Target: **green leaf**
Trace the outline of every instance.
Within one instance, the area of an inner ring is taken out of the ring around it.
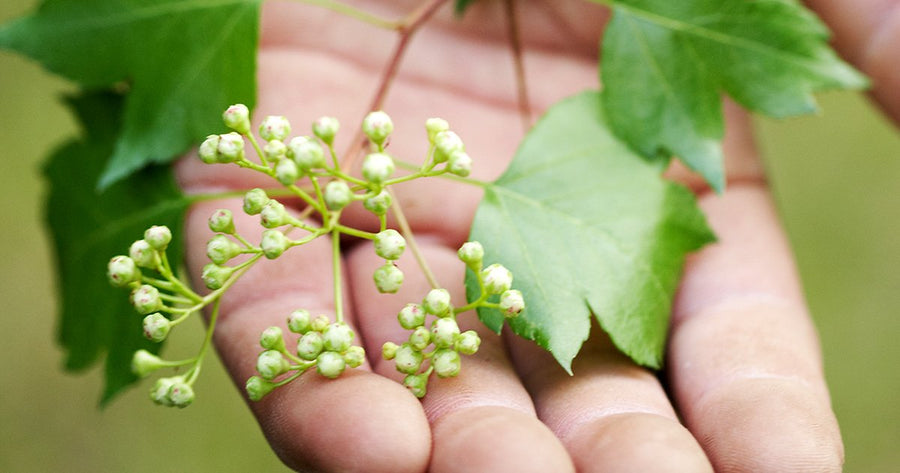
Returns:
[[[106,350],[106,382],[101,402],[106,402],[136,380],[130,369],[131,356],[139,347],[157,352],[160,345],[149,342],[142,337],[141,317],[129,303],[127,291],[113,288],[107,281],[106,264],[115,254],[126,254],[131,243],[141,238],[145,229],[154,224],[169,226],[176,235],[180,233],[183,216],[190,201],[179,192],[169,168],[151,167],[113,185],[102,193],[97,193],[93,184],[99,176],[112,149],[121,124],[119,120],[123,100],[120,96],[95,94],[69,100],[70,104],[85,128],[83,137],[64,146],[50,157],[44,171],[50,187],[46,203],[46,218],[53,238],[58,275],[59,305],[58,338],[66,352],[65,367],[70,370],[79,370],[92,366]],[[182,245],[179,239],[174,239],[168,252],[172,261],[181,261]]]
[[[608,129],[600,107],[601,93],[587,92],[555,104],[525,138],[506,172],[495,183],[488,185],[474,221],[470,239],[480,241],[485,249],[485,264],[499,262],[514,272],[514,286],[524,293],[527,309],[509,323],[514,332],[547,348],[564,368],[570,371],[571,363],[590,331],[590,313],[594,314],[615,345],[639,364],[655,368],[661,367],[673,296],[686,254],[715,239],[692,195],[685,187],[663,180],[658,167],[641,158],[614,137]],[[491,328],[499,332],[504,320],[499,311],[484,309],[478,315]],[[477,294],[477,283],[470,273],[467,284],[470,297]]]
[[[50,70],[75,81],[92,90],[114,86],[128,88],[121,133],[117,138],[112,157],[99,179],[99,188],[104,188],[151,163],[167,163],[204,137],[211,130],[221,128],[220,114],[230,103],[241,102],[252,107],[255,97],[255,72],[260,0],[46,0],[34,14],[12,21],[0,27],[0,47],[16,50],[39,61]]]
[[[454,12],[458,17],[462,17],[466,10],[475,0],[456,0],[454,4]]]
[[[674,153],[721,192],[725,184],[721,146],[723,123],[719,94],[724,91],[746,108],[775,117],[784,117],[812,112],[816,106],[812,92],[832,88],[860,88],[867,84],[865,78],[837,57],[827,44],[828,30],[814,15],[793,0],[593,0],[613,7],[613,16],[605,32],[602,47],[600,71],[604,90],[603,105],[611,127],[617,135],[646,157],[665,160]]]

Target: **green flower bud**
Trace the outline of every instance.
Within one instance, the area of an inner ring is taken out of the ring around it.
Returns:
[[[255,401],[259,401],[276,387],[275,383],[270,382],[258,376],[252,376],[246,381],[245,389],[250,400]]]
[[[270,200],[263,189],[255,188],[246,193],[243,200],[243,209],[246,214],[251,215],[256,215],[260,213],[265,206]]]
[[[173,406],[181,408],[189,406],[193,401],[195,397],[194,391],[190,385],[182,381],[175,381],[169,388],[167,395],[167,397]]]
[[[111,284],[116,287],[126,287],[135,282],[139,281],[141,277],[141,273],[134,261],[129,257],[120,255],[114,257],[109,261],[107,275]]]
[[[381,293],[396,293],[402,285],[404,278],[403,272],[396,266],[392,263],[387,263],[374,271],[373,277],[377,290]]]
[[[402,254],[406,247],[406,241],[400,233],[393,229],[387,229],[376,234],[374,240],[374,245],[375,253],[382,258],[389,260],[397,260]]]
[[[165,316],[157,312],[147,315],[143,320],[143,335],[149,340],[157,343],[166,339],[171,327],[171,323]]]
[[[271,380],[286,372],[289,368],[289,363],[282,355],[279,351],[273,350],[266,350],[259,354],[257,361],[256,368],[262,378],[269,380]]]
[[[450,294],[445,288],[431,289],[423,300],[422,306],[426,313],[432,314],[441,317],[449,313],[450,307]]]
[[[149,392],[151,400],[158,405],[169,406],[174,405],[168,396],[169,391],[174,384],[182,380],[182,377],[171,377],[167,378],[159,378]]]
[[[399,348],[399,346],[392,342],[385,342],[382,347],[382,357],[386,360],[390,360],[394,359]]]
[[[436,374],[442,378],[458,376],[461,366],[461,361],[459,353],[451,349],[439,349],[434,352],[432,359],[432,365]]]
[[[322,116],[312,123],[312,130],[314,134],[325,143],[332,146],[335,136],[339,129],[339,122],[335,117]]]
[[[208,219],[208,226],[211,231],[218,233],[233,234],[235,230],[232,211],[225,209],[216,209]]]
[[[440,163],[448,161],[451,155],[455,152],[464,150],[464,145],[460,137],[455,132],[447,130],[440,132],[435,135],[434,142],[435,148],[433,158],[434,163]]]
[[[458,338],[457,338],[455,346],[456,350],[465,355],[471,355],[477,352],[481,342],[479,335],[474,330],[467,330],[469,331],[462,332]]]
[[[431,342],[431,335],[430,331],[423,326],[419,326],[410,335],[408,341],[411,346],[416,350],[421,351],[428,347]]]
[[[512,273],[506,268],[499,264],[493,264],[482,270],[482,276],[484,283],[485,290],[490,294],[500,294],[510,289],[512,282]]]
[[[278,181],[285,186],[289,186],[295,183],[299,179],[300,171],[297,165],[293,160],[287,159],[283,159],[278,161],[275,167],[275,176]]]
[[[392,196],[384,189],[378,194],[364,200],[363,204],[366,209],[378,216],[385,215],[392,204]]]
[[[517,290],[512,289],[502,292],[499,303],[500,309],[506,318],[513,318],[519,315],[524,310],[525,305],[522,293]]]
[[[404,378],[403,385],[410,390],[410,392],[420,399],[426,395],[427,391],[428,376],[421,374],[422,375],[409,374]]]
[[[460,150],[454,152],[449,156],[448,169],[452,174],[462,177],[466,177],[471,173],[472,163],[471,157],[464,151]]]
[[[231,133],[220,135],[217,150],[217,162],[224,163],[229,163],[245,159],[244,158],[244,141],[242,136],[232,131]]]
[[[409,303],[402,308],[398,314],[398,322],[404,329],[411,330],[421,326],[425,323],[426,314],[419,304]]]
[[[160,358],[146,350],[142,349],[136,351],[133,355],[131,363],[131,371],[137,376],[141,378],[145,377],[151,373],[166,366],[166,363]]]
[[[333,379],[339,376],[345,370],[346,364],[342,355],[332,351],[324,351],[316,358],[316,365],[318,373],[328,378]]]
[[[287,325],[289,330],[294,333],[303,334],[309,331],[311,326],[311,317],[309,312],[303,309],[299,309],[294,311],[287,317]]]
[[[164,251],[172,239],[172,235],[171,231],[167,226],[161,225],[160,226],[154,225],[147,229],[144,234],[144,239],[150,246],[152,248],[158,251]]]
[[[235,104],[227,108],[223,114],[223,123],[229,128],[241,134],[245,135],[250,133],[250,127],[251,127],[249,118],[250,114],[248,107],[243,104]]]
[[[276,326],[270,326],[263,331],[260,336],[260,343],[261,347],[267,350],[276,350],[280,351],[285,349],[282,329]]]
[[[263,207],[260,213],[260,221],[262,226],[270,229],[279,227],[285,225],[288,221],[289,217],[284,205],[276,200],[272,199]]]
[[[323,339],[321,333],[314,331],[309,331],[302,336],[298,341],[297,348],[297,353],[299,357],[305,360],[312,360],[316,359],[323,349],[324,345]]]
[[[207,244],[207,256],[213,263],[221,265],[238,255],[241,254],[241,247],[224,235],[220,234],[210,239]]]
[[[307,172],[313,169],[320,169],[326,167],[326,162],[324,152],[320,144],[311,138],[305,137],[295,137],[289,142],[287,156],[291,158],[302,172]]]
[[[328,326],[323,333],[324,349],[340,353],[344,352],[350,348],[352,341],[354,337],[354,333],[349,326],[343,323],[335,323]]]
[[[290,240],[285,235],[285,234],[278,230],[271,229],[263,232],[260,246],[267,259],[275,259],[285,252],[290,246]]]
[[[272,140],[284,141],[290,133],[291,127],[289,122],[285,116],[267,116],[264,119],[259,128],[259,134],[265,141],[274,141]]]
[[[484,253],[483,245],[476,241],[470,241],[463,244],[458,251],[458,258],[465,263],[468,267],[474,271],[480,270],[483,261]]]
[[[381,146],[393,130],[393,124],[389,115],[382,111],[373,111],[368,114],[363,121],[362,128],[365,134],[371,142]]]
[[[347,366],[351,368],[355,368],[361,366],[365,361],[365,352],[363,348],[359,346],[352,346],[343,354],[343,358]]]
[[[263,149],[263,153],[267,160],[272,161],[277,161],[281,160],[286,157],[288,149],[283,141],[273,140],[269,141]]]
[[[220,138],[219,135],[209,135],[201,144],[198,151],[198,155],[203,162],[207,164],[214,164],[218,162],[218,147]]]
[[[362,170],[363,177],[368,181],[379,184],[387,180],[395,172],[395,165],[393,159],[385,153],[371,153],[366,156],[363,161]]]
[[[337,211],[342,209],[351,203],[353,198],[353,193],[347,184],[343,181],[339,180],[328,182],[324,191],[324,199],[328,209]]]
[[[407,374],[413,374],[420,370],[424,357],[422,352],[414,349],[411,345],[405,343],[397,349],[394,358],[396,368],[399,372]]]
[[[448,348],[453,347],[457,339],[460,334],[460,330],[456,321],[451,318],[440,318],[433,321],[431,330],[432,336],[432,341],[437,348]]]
[[[143,268],[154,269],[159,265],[159,257],[157,253],[146,240],[142,239],[133,242],[129,249],[129,255],[136,265]]]
[[[130,298],[133,306],[140,314],[145,315],[159,310],[163,304],[158,289],[151,285],[144,284],[132,291]]]
[[[449,130],[449,124],[446,120],[439,118],[430,118],[425,121],[425,126],[428,136],[429,142],[434,143],[436,135],[441,132]]]
[[[311,323],[311,330],[321,333],[325,331],[331,323],[330,319],[324,314],[320,314],[313,319]]]
[[[211,263],[204,266],[201,277],[206,287],[212,290],[216,290],[221,288],[232,274],[234,271],[233,267],[221,266],[214,263]]]

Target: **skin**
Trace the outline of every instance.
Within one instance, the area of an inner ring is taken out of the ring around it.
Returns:
[[[789,249],[772,204],[746,115],[726,102],[728,127],[725,142],[730,189],[722,196],[710,192],[698,177],[675,165],[667,174],[693,188],[720,241],[689,257],[674,307],[666,371],[661,377],[626,360],[597,329],[574,364],[575,378],[565,374],[546,352],[506,332],[500,338],[482,329],[472,315],[460,317],[462,329],[478,329],[484,339],[478,355],[464,358],[461,376],[430,383],[428,395],[420,402],[395,381],[401,378],[390,363],[379,359],[381,343],[406,337],[393,316],[407,301],[418,301],[428,288],[408,253],[398,262],[408,278],[397,296],[378,295],[371,282],[372,271],[381,263],[366,243],[344,242],[345,316],[369,354],[369,363],[332,381],[308,374],[250,406],[275,451],[288,466],[302,471],[429,472],[704,471],[841,471],[843,447],[824,381],[817,336],[807,311]],[[455,21],[446,6],[415,38],[384,109],[396,118],[390,153],[409,161],[421,160],[425,145],[424,120],[434,113],[450,121],[475,161],[473,177],[488,180],[499,176],[522,136],[501,6],[498,2],[475,3],[463,22]],[[360,122],[396,36],[320,9],[292,3],[267,3],[263,10],[263,33],[258,65],[259,94],[255,125],[267,114],[287,115],[299,135],[319,115],[335,115],[344,125],[337,149],[346,149],[355,124]],[[294,308],[333,315],[329,241],[320,238],[307,248],[258,265],[225,296],[215,342],[238,387],[253,374],[259,333],[267,326],[280,325]],[[601,8],[580,1],[556,1],[551,11],[543,3],[520,1],[518,9],[534,116],[559,99],[596,84],[596,44],[605,14]],[[873,93],[891,117],[900,118],[900,74],[889,54],[900,46],[900,2],[880,0],[855,1],[809,0],[837,32],[837,48],[874,79]],[[449,181],[432,179],[398,186],[396,190],[435,276],[457,301],[463,300],[462,267],[454,252],[465,239],[481,191]],[[208,166],[188,158],[177,167],[180,183],[187,192],[245,189],[268,182],[233,166]],[[259,234],[257,219],[242,215],[239,199],[196,204],[187,218],[188,264],[196,278],[205,262],[206,218],[217,208],[231,208],[244,235]],[[356,6],[396,18],[416,7],[417,1],[355,2]],[[361,210],[345,212],[344,222],[372,229],[376,221]]]

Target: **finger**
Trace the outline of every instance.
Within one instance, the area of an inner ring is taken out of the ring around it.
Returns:
[[[288,466],[305,471],[422,471],[427,464],[430,448],[428,425],[415,398],[398,385],[371,372],[365,366],[346,372],[337,380],[329,380],[311,372],[274,391],[258,402],[250,402],[250,406],[273,449]],[[283,326],[287,316],[293,309],[302,308],[334,317],[330,247],[326,239],[318,239],[297,250],[287,252],[274,261],[264,261],[253,267],[224,295],[214,336],[214,342],[227,369],[239,387],[255,372],[255,362],[259,351],[259,334],[268,326]],[[195,276],[203,264],[205,242],[211,234],[206,228],[206,217],[217,207],[231,208],[234,213],[238,232],[248,236],[260,233],[259,223],[240,212],[240,201],[230,200],[199,204],[192,209],[186,221],[187,263]],[[353,326],[352,311],[347,311],[347,322]],[[288,335],[287,346],[294,346],[297,341]]]
[[[422,404],[432,427],[433,449],[430,472],[480,471],[505,472],[559,472],[572,471],[572,465],[564,449],[550,431],[536,417],[530,398],[509,363],[500,337],[486,329],[475,317],[475,313],[464,313],[458,318],[461,331],[473,329],[480,333],[482,342],[477,355],[463,357],[461,371],[457,377],[441,379],[433,376]],[[417,269],[410,254],[397,262],[407,275],[402,288],[395,296],[378,295],[372,285],[372,272],[383,263],[373,252],[370,244],[362,244],[352,251],[347,261],[361,329],[367,340],[405,342],[410,333],[399,326],[395,315],[408,302],[420,302],[431,287]],[[420,238],[422,252],[439,281],[451,292],[452,298],[458,304],[464,303],[465,296],[462,284],[464,265],[456,258],[456,252],[442,245],[436,239]],[[392,361],[373,361],[375,371],[391,378],[402,380]]]
[[[707,195],[700,202],[720,240],[689,260],[675,305],[669,350],[668,369],[676,402],[686,424],[702,444],[717,471],[808,471],[813,472],[840,471],[842,462],[841,439],[824,383],[817,336],[806,311],[790,254],[765,189],[758,184],[746,183],[732,186],[724,196]]]

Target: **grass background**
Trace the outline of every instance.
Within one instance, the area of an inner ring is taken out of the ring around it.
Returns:
[[[146,386],[130,391],[102,412],[96,408],[103,374],[96,368],[78,376],[61,372],[62,353],[55,344],[55,292],[49,243],[43,229],[40,159],[74,132],[74,123],[55,99],[71,86],[50,76],[25,59],[0,50],[0,151],[4,164],[0,179],[0,301],[0,359],[5,364],[0,389],[0,472],[190,471],[194,472],[283,471],[215,358],[205,366],[198,387],[203,401],[183,411],[158,408],[146,400]],[[828,380],[846,444],[846,472],[894,472],[900,467],[900,379],[897,363],[900,359],[900,155],[900,136],[862,96],[844,93],[821,96],[823,115],[780,122],[758,120],[759,134],[777,201],[795,251],[812,311],[822,338]],[[0,22],[27,11],[33,0],[7,0],[0,5]],[[194,334],[178,336],[169,350],[179,350],[178,342],[199,339],[201,327],[193,325]]]

